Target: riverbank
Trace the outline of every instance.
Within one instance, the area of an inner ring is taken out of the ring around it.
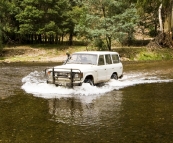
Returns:
[[[53,47],[49,48],[49,47],[47,48],[39,46],[40,47],[23,46],[18,46],[14,48],[10,48],[8,47],[4,48],[1,55],[0,62],[10,63],[13,62],[60,62],[65,60],[66,58],[66,52],[64,48],[59,48]],[[68,48],[67,49],[68,51]]]
[[[76,46],[72,47],[64,46],[52,46],[38,45],[36,46],[16,46],[15,48],[11,48],[7,47],[2,50],[0,57],[0,62],[10,63],[13,62],[61,62],[65,60],[66,58],[66,52],[72,53],[78,51],[79,51],[94,50],[84,46]],[[173,50],[164,48],[162,49],[149,49],[146,47],[114,47],[112,51],[116,51],[120,54],[122,62],[123,61],[139,61],[158,60],[166,60],[173,59]]]

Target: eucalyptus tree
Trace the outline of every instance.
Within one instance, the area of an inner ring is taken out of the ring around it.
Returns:
[[[158,46],[159,43],[161,47],[162,46],[165,47],[169,47],[173,48],[172,38],[173,20],[172,12],[173,8],[173,0],[137,0],[138,8],[141,12],[142,11],[141,15],[145,15],[148,13],[152,13],[148,19],[147,20],[149,22],[154,20],[155,21],[153,25],[154,28],[155,26],[155,31],[159,31],[159,32],[155,39]],[[146,20],[144,21],[146,22]]]
[[[127,36],[129,40],[130,39],[132,38],[133,31],[137,21],[138,20],[137,11],[134,4],[130,3],[129,3],[125,0],[97,0],[99,1],[91,0],[82,0],[82,11],[81,13],[79,22],[75,29],[80,35],[85,37],[91,40],[95,39],[99,39],[105,43],[107,49],[111,51],[112,40],[116,40],[122,42],[122,39],[126,38]]]
[[[172,32],[173,28],[173,17],[172,13],[173,9],[173,0],[162,0],[160,3],[160,14],[159,12],[160,18],[159,17],[160,25],[160,30],[161,34],[159,35],[157,39],[159,39],[159,43],[162,47],[166,47],[173,48],[173,42],[172,40],[173,36]],[[163,21],[163,25],[162,27],[162,23]]]
[[[163,14],[164,22],[164,32],[171,33],[169,32],[173,32],[171,30],[173,27],[173,17],[172,13],[173,9],[173,0],[165,0],[160,4],[163,4],[163,8],[164,12],[163,10],[164,16]]]

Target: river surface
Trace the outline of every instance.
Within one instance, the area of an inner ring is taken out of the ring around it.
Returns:
[[[87,84],[84,84],[80,87],[75,87],[74,89],[70,89],[63,87],[56,87],[53,85],[47,85],[44,75],[44,69],[56,65],[55,63],[48,64],[34,63],[26,63],[0,64],[0,143],[173,143],[173,61],[155,61],[151,62],[129,62],[123,63],[124,67],[124,78],[117,80],[112,80],[100,86],[91,86]]]

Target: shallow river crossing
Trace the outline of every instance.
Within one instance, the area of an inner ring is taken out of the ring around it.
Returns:
[[[7,64],[1,64],[0,73],[0,130],[0,142],[25,143],[52,143],[62,143],[82,143],[103,143],[107,142],[116,143],[139,143],[150,143],[152,142],[169,143],[173,142],[173,61],[157,61],[153,62],[128,62],[124,63],[124,78],[117,80],[112,80],[100,86],[91,86],[88,84],[84,84],[80,87],[74,87],[72,90],[64,87],[57,87],[53,85],[47,85],[43,69],[56,65],[55,63],[47,64],[32,63],[27,64],[23,63]]]

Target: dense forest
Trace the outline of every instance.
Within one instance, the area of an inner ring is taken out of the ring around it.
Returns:
[[[84,41],[86,44],[91,42],[97,46],[111,50],[112,42],[116,41],[122,44],[130,44],[133,39],[134,41],[134,33],[148,34],[150,36],[155,37],[153,41],[150,42],[150,46],[155,46],[173,48],[172,38],[173,18],[172,12],[173,6],[173,0],[0,0],[0,47],[3,48],[3,45],[10,44],[64,44],[73,45],[76,40]]]

